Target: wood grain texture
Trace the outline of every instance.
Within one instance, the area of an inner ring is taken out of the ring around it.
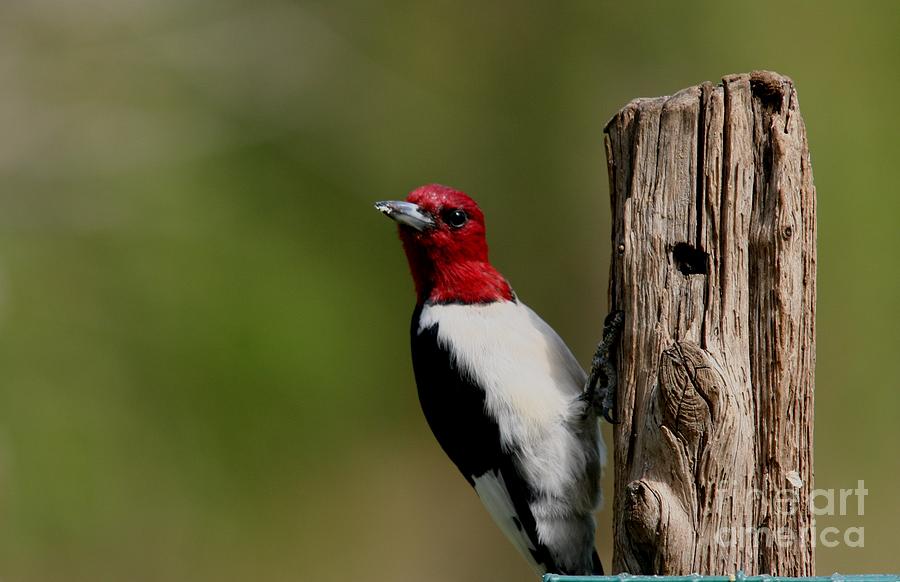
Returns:
[[[633,573],[690,574],[770,573],[787,576],[812,575],[814,566],[809,496],[813,478],[812,449],[815,336],[816,203],[805,130],[792,80],[769,71],[725,77],[720,85],[705,84],[680,91],[671,97],[633,100],[612,118],[605,130],[613,222],[610,302],[627,315],[618,357],[619,387],[615,433],[614,570]]]

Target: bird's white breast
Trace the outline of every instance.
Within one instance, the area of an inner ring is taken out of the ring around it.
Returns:
[[[425,306],[420,316],[419,331],[438,324],[437,341],[449,350],[459,370],[466,374],[485,391],[485,405],[488,413],[497,421],[503,446],[518,451],[524,470],[542,481],[550,490],[564,489],[580,461],[578,446],[567,422],[573,413],[573,403],[584,387],[585,372],[555,331],[529,308],[516,300],[476,305],[442,304]]]

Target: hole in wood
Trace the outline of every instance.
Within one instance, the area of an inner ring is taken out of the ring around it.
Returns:
[[[750,83],[753,94],[760,99],[763,103],[780,114],[782,105],[785,89],[783,80],[779,77],[763,75],[759,75],[751,78]]]
[[[672,255],[676,266],[683,275],[707,274],[708,254],[702,250],[698,249],[687,243],[681,242],[674,245],[672,249]]]

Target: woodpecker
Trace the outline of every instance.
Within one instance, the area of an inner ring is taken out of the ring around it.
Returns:
[[[594,513],[601,500],[600,479],[606,451],[599,429],[598,415],[611,419],[614,373],[609,352],[622,321],[621,311],[610,315],[593,364],[590,380],[560,336],[516,296],[508,282],[489,262],[484,217],[476,202],[463,192],[432,183],[412,191],[405,201],[376,202],[375,208],[396,222],[414,283],[417,299],[410,328],[413,369],[422,411],[439,445],[473,488],[499,528],[539,573],[602,574],[603,569],[594,545],[595,525]]]

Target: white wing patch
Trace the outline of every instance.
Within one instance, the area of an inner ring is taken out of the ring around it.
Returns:
[[[490,471],[481,476],[473,478],[475,491],[493,519],[507,538],[535,569],[541,574],[545,573],[545,568],[536,562],[532,553],[536,548],[524,531],[517,525],[517,521],[521,523],[502,476],[498,473]]]

